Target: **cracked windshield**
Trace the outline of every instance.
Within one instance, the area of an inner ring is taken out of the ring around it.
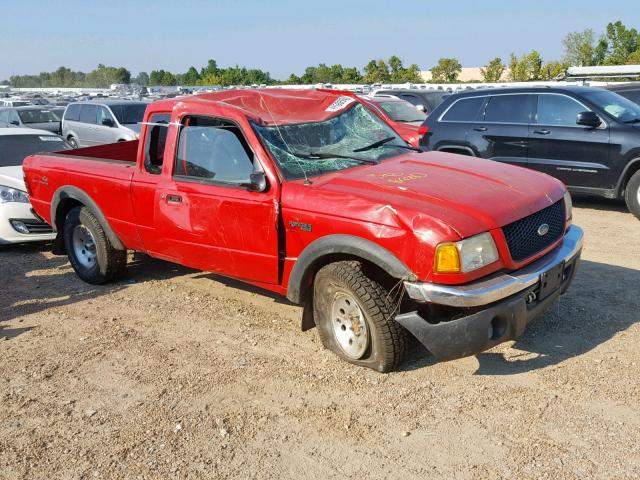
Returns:
[[[357,103],[345,111],[327,121],[267,127],[253,124],[254,129],[263,140],[277,163],[285,179],[289,180],[315,176],[364,164],[374,163],[399,154],[410,147],[388,126],[374,114],[361,104]]]

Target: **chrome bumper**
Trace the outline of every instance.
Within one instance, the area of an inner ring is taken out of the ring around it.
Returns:
[[[579,227],[572,224],[567,231],[561,245],[543,257],[519,270],[507,273],[499,273],[472,283],[461,285],[447,285],[405,281],[404,283],[408,296],[415,301],[458,307],[474,307],[490,304],[508,297],[536,284],[540,279],[541,275],[561,263],[570,261],[581,253],[583,242],[583,230]]]

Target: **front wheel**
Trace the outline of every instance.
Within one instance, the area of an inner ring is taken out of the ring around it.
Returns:
[[[81,279],[90,284],[101,285],[111,281],[125,269],[127,254],[126,250],[118,250],[114,248],[97,218],[85,207],[75,207],[66,216],[63,233],[65,245],[69,260],[76,273]]]
[[[74,137],[70,137],[69,136],[68,141],[73,148],[75,149],[79,148],[79,146],[77,141]]]
[[[368,367],[381,372],[387,372],[395,369],[404,358],[409,333],[394,319],[396,309],[388,291],[376,281],[365,274],[360,262],[334,262],[319,270],[316,276],[314,286],[314,317],[320,338],[324,346],[345,360],[354,364]]]
[[[625,191],[625,199],[627,206],[629,210],[636,218],[640,219],[640,170],[633,174],[633,175],[628,182]]]

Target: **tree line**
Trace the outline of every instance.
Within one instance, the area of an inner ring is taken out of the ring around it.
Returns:
[[[15,87],[88,87],[107,88],[112,84],[137,84],[141,86],[210,85],[230,86],[235,85],[311,84],[394,83],[424,83],[417,63],[406,67],[397,55],[386,59],[372,59],[361,70],[356,66],[328,65],[321,63],[316,66],[308,66],[300,77],[293,73],[284,81],[273,79],[267,71],[237,66],[222,68],[211,58],[205,66],[198,69],[192,65],[185,73],[174,73],[163,69],[141,72],[134,78],[125,67],[115,67],[99,64],[97,68],[87,73],[61,67],[53,72],[44,72],[37,75],[15,75],[1,83]],[[484,82],[552,80],[565,71],[568,66],[580,66],[640,64],[640,35],[635,28],[629,28],[618,21],[607,25],[604,33],[598,37],[592,29],[569,33],[563,40],[564,57],[560,60],[544,61],[537,49],[521,55],[511,54],[507,64],[499,57],[494,58],[480,69]],[[462,70],[462,64],[455,58],[440,58],[431,71],[433,83],[456,83]]]

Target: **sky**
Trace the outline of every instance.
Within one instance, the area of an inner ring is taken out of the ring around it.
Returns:
[[[305,67],[321,63],[363,67],[369,60],[398,55],[406,65],[415,63],[427,71],[442,57],[456,57],[465,66],[482,66],[497,55],[506,61],[512,52],[521,54],[537,48],[545,60],[561,59],[562,40],[568,32],[592,28],[598,35],[604,31],[608,22],[620,20],[628,26],[640,29],[640,8],[637,0],[512,0],[508,1],[480,0],[433,1],[429,0],[148,0],[0,0],[2,23],[0,34],[0,80],[15,74],[35,74],[65,66],[75,70],[90,71],[100,63],[112,66],[124,66],[134,74],[161,68],[177,73],[184,72],[192,65],[199,69],[212,57],[222,67],[238,65],[269,71],[274,78],[285,79],[291,73],[302,74]]]

